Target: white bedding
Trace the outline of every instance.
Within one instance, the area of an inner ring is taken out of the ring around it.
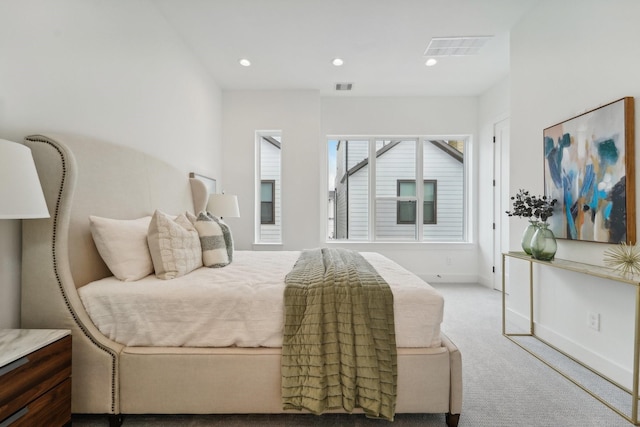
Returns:
[[[300,253],[292,251],[235,251],[233,263],[223,268],[200,268],[184,276],[170,280],[161,280],[152,275],[137,281],[124,282],[112,277],[90,283],[77,290],[93,322],[104,335],[115,341],[128,346],[243,347],[282,347],[284,278],[294,265]],[[397,347],[440,347],[440,326],[443,316],[443,298],[437,291],[413,274],[387,258],[377,253],[361,253],[388,283],[394,296],[394,310]]]

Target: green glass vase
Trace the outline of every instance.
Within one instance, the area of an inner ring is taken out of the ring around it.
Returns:
[[[544,222],[538,224],[538,227],[531,240],[531,253],[532,257],[539,260],[548,261],[553,260],[557,249],[557,243],[553,232],[548,228],[548,224]]]
[[[525,230],[522,236],[521,243],[522,248],[527,255],[532,255],[531,248],[531,241],[537,229],[538,222],[533,220],[529,220],[529,224]]]

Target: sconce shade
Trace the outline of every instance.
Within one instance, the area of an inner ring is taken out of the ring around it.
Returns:
[[[30,149],[22,144],[0,139],[0,219],[15,219],[46,218],[50,217],[46,203]]]
[[[222,218],[225,217],[240,217],[237,197],[236,195],[220,194],[210,194],[208,199],[207,210],[214,215]]]

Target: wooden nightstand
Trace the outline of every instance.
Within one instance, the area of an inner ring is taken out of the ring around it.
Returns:
[[[70,331],[65,330],[19,329],[0,329],[0,426],[59,426],[71,424],[71,339]]]

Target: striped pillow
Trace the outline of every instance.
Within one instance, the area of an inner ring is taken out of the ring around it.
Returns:
[[[227,252],[230,263],[233,259],[234,246],[231,231],[228,225],[221,219],[215,216],[209,212],[206,212],[206,215],[215,221],[219,224],[222,230],[225,242]]]
[[[217,268],[227,266],[231,261],[227,249],[225,233],[222,226],[217,218],[210,216],[205,212],[201,212],[193,223],[199,235],[202,251],[202,258],[203,264],[207,267]],[[224,226],[228,231],[228,228],[225,224]]]

